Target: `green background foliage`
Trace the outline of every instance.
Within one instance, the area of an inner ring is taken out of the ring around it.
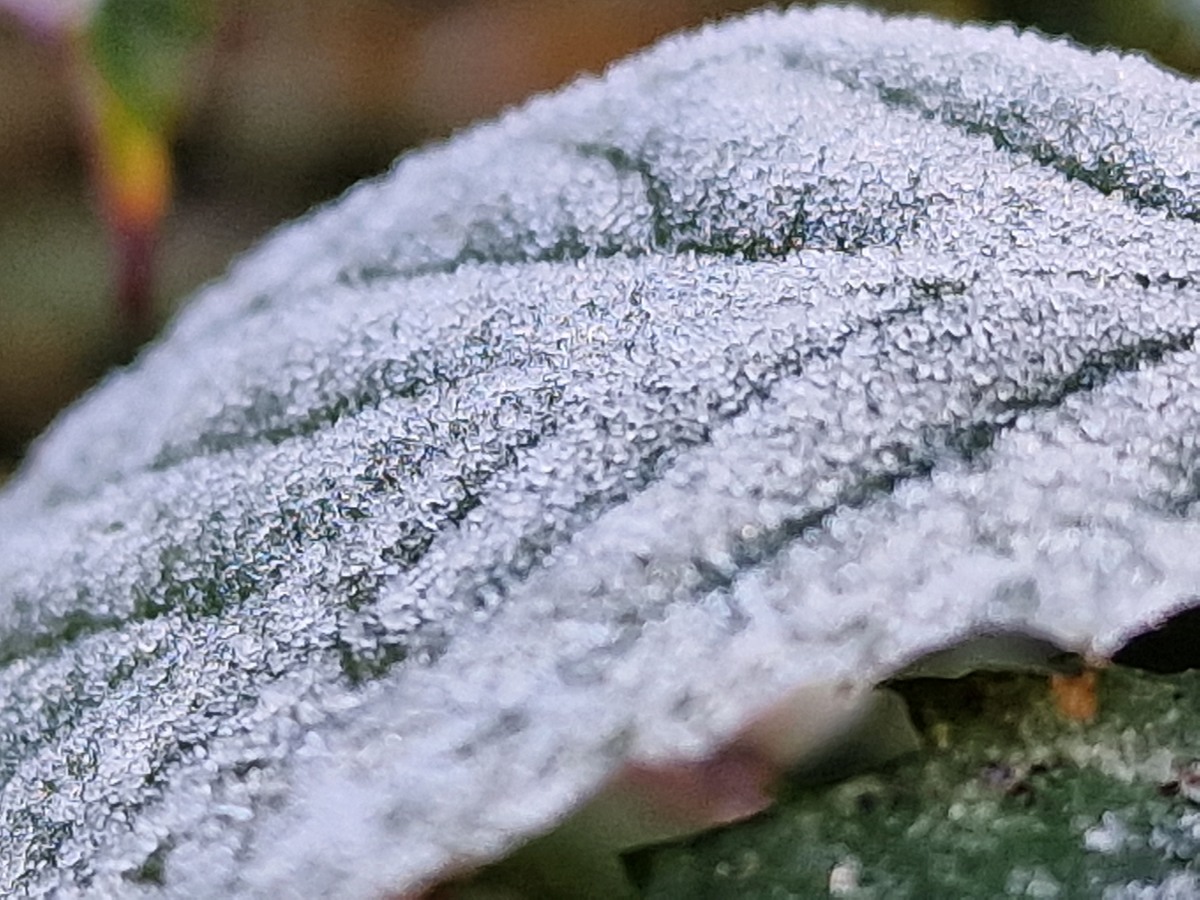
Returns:
[[[209,35],[216,21],[217,9],[213,4],[186,0],[105,0],[98,8],[87,29],[93,58],[101,75],[143,124],[156,129],[168,128],[176,117],[193,75],[189,62],[201,44]]]
[[[865,898],[1101,897],[1140,885],[1200,885],[1200,798],[1179,789],[1179,771],[1200,758],[1200,671],[1162,677],[1118,667],[1103,673],[1100,716],[1093,725],[1067,721],[1056,712],[1044,677],[978,674],[958,681],[924,681],[900,684],[924,738],[925,750],[882,770],[828,786],[789,785],[776,809],[754,820],[678,844],[635,853],[630,863],[647,899],[825,897],[842,884],[846,896]]]

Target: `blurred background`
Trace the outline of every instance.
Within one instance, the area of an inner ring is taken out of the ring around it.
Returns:
[[[456,129],[647,45],[665,33],[762,5],[748,0],[230,0],[0,0],[0,482],[55,413],[147,338],[195,286],[222,273],[231,259],[272,227],[385,167],[409,146],[450,135]],[[1200,0],[877,0],[875,7],[962,20],[1007,20],[1092,44],[1141,49],[1184,73],[1200,72]]]

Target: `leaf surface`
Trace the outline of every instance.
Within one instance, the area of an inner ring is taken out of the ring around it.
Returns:
[[[1196,88],[1135,58],[1091,54],[1037,37],[829,10],[761,14],[682,37],[445,144],[404,157],[392,172],[278,233],[196,297],[162,342],[67,413],[0,497],[0,886],[30,893],[366,897],[413,888],[502,853],[558,821],[625,766],[708,759],[776,703],[806,697],[788,746],[801,755],[824,746],[872,686],[928,653],[985,633],[1030,637],[1099,658],[1198,597],[1198,368]]]

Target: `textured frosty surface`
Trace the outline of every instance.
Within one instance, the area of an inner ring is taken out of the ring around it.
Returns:
[[[1196,516],[1200,373],[1191,343],[1200,318],[1196,234],[1200,91],[1138,59],[1091,55],[1041,38],[828,11],[761,15],[685,37],[425,153],[276,236],[197,298],[162,343],[63,418],[0,504],[0,889],[214,895],[364,896],[417,883],[453,861],[487,856],[555,820],[626,759],[705,755],[765,704],[802,685],[870,684],[917,656],[977,630],[1020,629],[1098,655],[1198,594],[1200,519]]]

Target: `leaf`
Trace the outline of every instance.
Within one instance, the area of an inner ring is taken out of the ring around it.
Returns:
[[[1014,895],[1124,897],[1193,895],[1200,887],[1200,808],[1178,789],[1180,774],[1195,762],[1200,724],[1200,671],[1162,678],[1116,668],[1103,674],[1103,712],[1095,726],[1083,727],[1057,715],[1043,679],[1017,676],[977,676],[957,682],[923,682],[902,686],[921,722],[927,748],[922,755],[880,772],[831,786],[794,788],[769,816],[676,846],[645,852],[637,861],[646,898],[822,896],[842,878],[844,896],[897,898],[939,896],[982,898]]]
[[[103,0],[88,21],[86,29],[87,52],[100,76],[125,111],[147,131],[170,134],[177,119],[181,102],[186,95],[196,53],[207,41],[215,24],[217,4],[208,0]]]
[[[120,894],[369,896],[419,890],[504,855],[641,771],[687,786],[693,826],[757,806],[762,773],[793,761],[815,763],[864,715],[878,684],[936,652],[940,667],[1013,662],[1053,669],[1059,650],[1098,662],[1197,599],[1197,523],[1196,168],[1188,123],[1200,118],[1198,89],[1138,59],[1090,54],[1036,37],[833,10],[760,14],[685,37],[399,163],[393,171],[276,235],[195,299],[162,342],[63,417],[0,497],[0,885],[11,892]]]

